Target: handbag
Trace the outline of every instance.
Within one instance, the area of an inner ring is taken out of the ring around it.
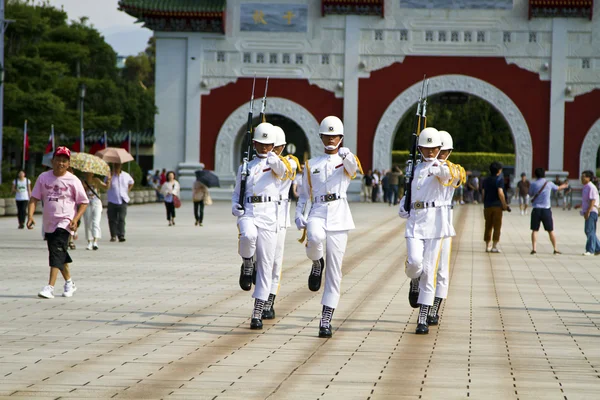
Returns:
[[[173,203],[175,208],[180,208],[181,206],[181,201],[179,197],[175,195],[173,195]]]
[[[207,192],[204,199],[205,205],[209,206],[213,204],[213,201],[209,193]]]

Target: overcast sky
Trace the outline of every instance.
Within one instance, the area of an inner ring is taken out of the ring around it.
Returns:
[[[107,41],[119,55],[134,55],[144,50],[148,40],[152,35],[152,31],[142,28],[141,24],[136,24],[134,18],[125,13],[118,10],[118,0],[49,0],[50,4],[60,9],[62,7],[67,12],[69,20],[79,19],[82,16],[88,16],[91,24],[100,31]]]

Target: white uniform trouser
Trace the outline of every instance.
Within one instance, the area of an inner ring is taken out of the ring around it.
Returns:
[[[100,224],[102,212],[102,203],[99,199],[94,197],[89,203],[83,215],[84,219],[86,238],[88,241],[92,241],[95,237],[97,239],[101,238],[101,229]]]
[[[323,257],[323,242],[326,242],[325,277],[325,286],[321,304],[336,309],[339,302],[342,274],[342,263],[347,243],[348,235],[348,231],[327,231],[325,228],[326,221],[322,218],[311,218],[307,224],[307,242],[306,251],[308,258],[314,261]]]
[[[281,228],[277,235],[277,242],[275,252],[275,257],[273,267],[272,276],[272,280],[270,293],[276,295],[277,295],[279,288],[281,278],[282,266],[283,262],[284,248],[287,229]]]
[[[439,263],[437,276],[435,296],[443,299],[447,298],[449,285],[450,275],[450,261],[452,242],[452,237],[442,238],[442,249],[440,258]]]
[[[240,231],[239,246],[239,255],[245,258],[251,258],[256,254],[256,282],[254,291],[252,297],[266,301],[268,299],[271,289],[273,265],[275,258],[275,250],[277,242],[277,232],[266,230],[255,226],[253,218],[241,218],[238,222],[238,226]]]
[[[406,238],[407,248],[406,275],[412,279],[420,278],[419,289],[420,289],[418,303],[424,305],[433,305],[436,292],[436,280],[441,252],[443,238],[429,239]]]

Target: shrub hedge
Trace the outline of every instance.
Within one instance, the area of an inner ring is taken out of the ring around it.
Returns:
[[[494,161],[499,161],[505,166],[515,166],[515,155],[508,153],[489,153],[479,152],[469,153],[453,152],[450,157],[450,161],[462,165],[467,170],[487,171],[489,169],[489,165]],[[392,163],[395,165],[404,166],[410,153],[406,150],[394,150],[392,153]]]

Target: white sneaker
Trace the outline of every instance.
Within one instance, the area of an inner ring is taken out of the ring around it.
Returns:
[[[62,295],[64,297],[72,297],[74,293],[77,289],[72,280],[69,282],[65,282],[64,287],[64,291]]]
[[[500,253],[500,250],[494,247],[489,251],[492,253]]]
[[[88,242],[88,244],[86,248],[86,250],[91,250],[93,249],[93,245],[92,242]]]
[[[582,254],[584,256],[593,256],[594,254],[595,253],[587,252],[587,251]]]
[[[53,292],[54,288],[54,287],[50,285],[46,285],[38,294],[38,297],[43,298],[50,299],[54,298]]]

